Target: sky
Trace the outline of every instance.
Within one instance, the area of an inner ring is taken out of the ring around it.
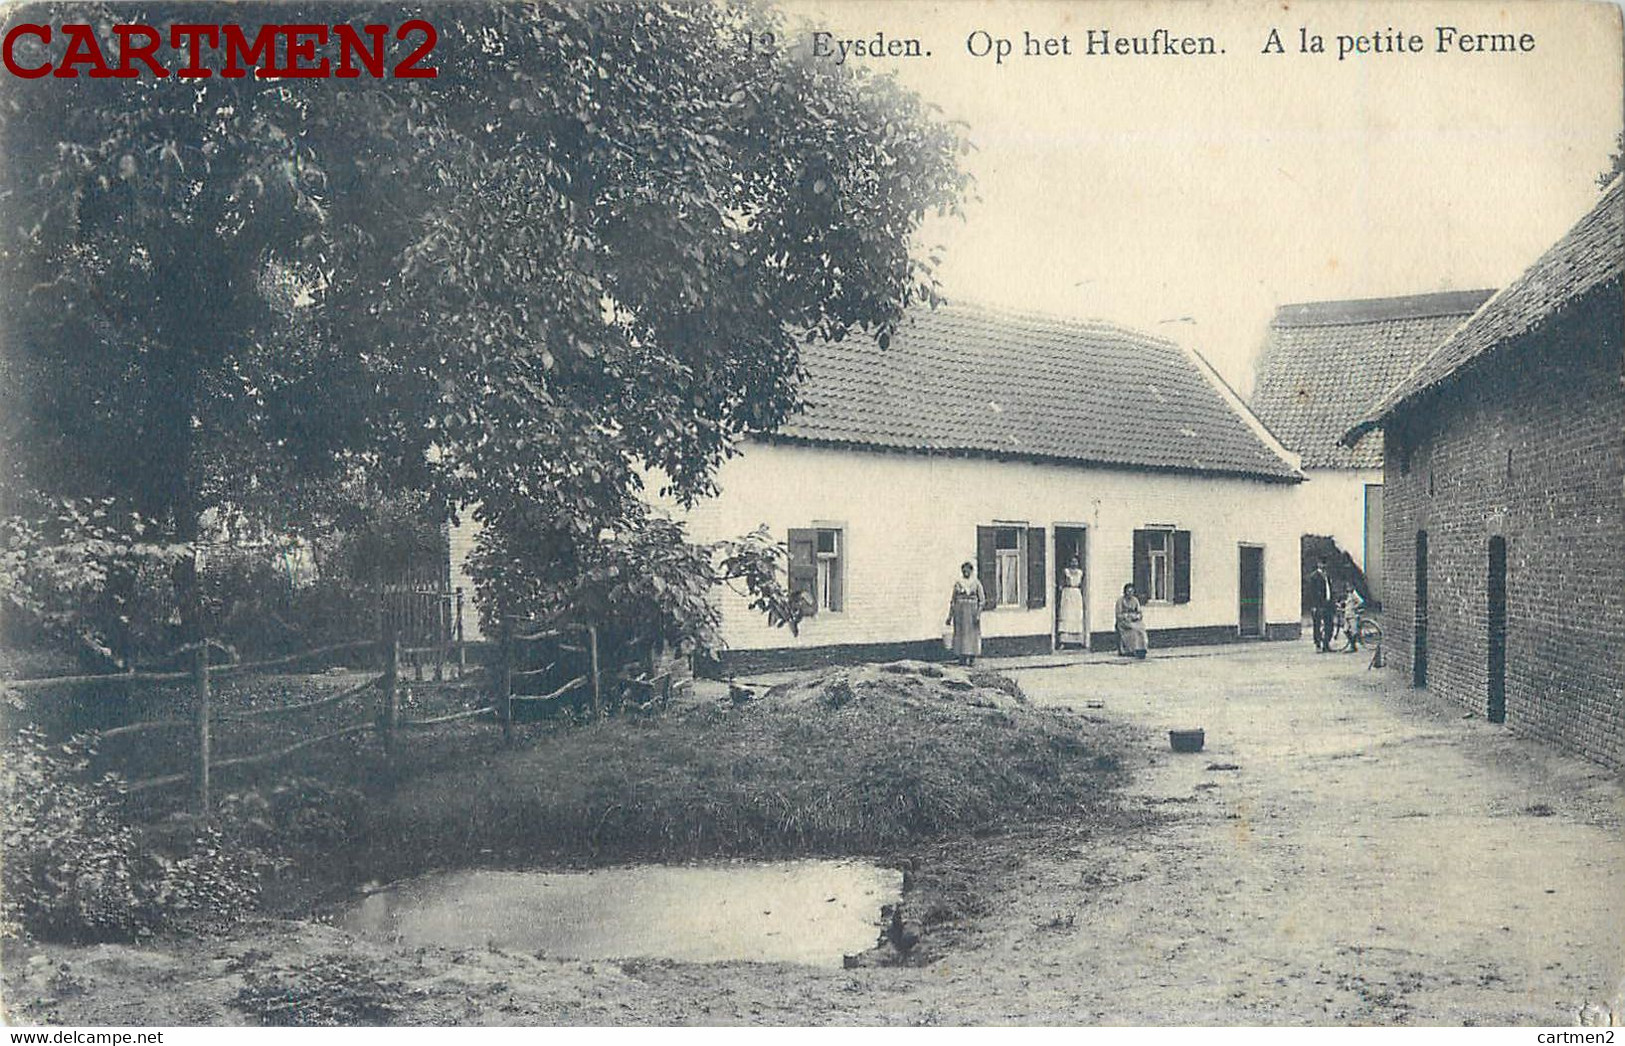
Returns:
[[[976,149],[965,162],[976,182],[965,220],[929,220],[921,242],[948,248],[940,278],[950,299],[1122,323],[1192,345],[1244,394],[1270,317],[1279,304],[1501,286],[1519,273],[1591,207],[1622,123],[1622,53],[1618,8],[1606,3],[1457,1],[1440,3],[1236,2],[994,2],[990,0],[783,0],[799,46],[820,29],[839,39],[918,39],[928,58],[847,58],[851,64],[889,72],[959,122]],[[1179,35],[1211,36],[1223,53],[1189,57],[1084,55],[1087,29],[1141,37],[1160,27]],[[1510,53],[1437,52],[1439,25],[1470,33],[1531,34],[1533,49]],[[1339,55],[1336,36],[1419,35],[1423,51]],[[1070,55],[1022,57],[1025,35],[1070,39]],[[1004,63],[969,53],[976,30],[1013,43]],[[1301,53],[1300,30],[1322,37],[1327,53]],[[1285,53],[1264,53],[1272,27]]]

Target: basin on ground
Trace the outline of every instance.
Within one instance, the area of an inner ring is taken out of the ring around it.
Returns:
[[[840,966],[843,955],[867,950],[875,944],[882,925],[880,908],[901,896],[901,872],[852,861],[803,860],[788,862],[719,864],[688,866],[650,865],[571,872],[465,870],[433,874],[394,884],[365,896],[344,914],[339,924],[358,935],[411,946],[498,947],[574,959],[659,958],[696,962],[739,960]]]

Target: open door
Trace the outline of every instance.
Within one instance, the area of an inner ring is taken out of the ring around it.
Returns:
[[[1241,545],[1239,551],[1239,634],[1244,637],[1262,638],[1265,633],[1264,590],[1264,548],[1256,545]]]
[[[1085,527],[1058,525],[1054,528],[1055,591],[1053,626],[1055,648],[1087,649],[1089,644],[1087,617],[1087,532]],[[1070,567],[1074,560],[1079,565],[1075,568]]]

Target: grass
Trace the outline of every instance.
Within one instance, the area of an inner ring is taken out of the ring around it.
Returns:
[[[616,719],[549,734],[479,764],[406,782],[373,816],[369,847],[386,874],[484,861],[598,862],[616,860],[887,853],[920,841],[1018,823],[1087,816],[1087,810],[1109,803],[1109,789],[1122,778],[1118,753],[1123,740],[1079,716],[1027,706],[1013,682],[991,674],[931,676],[908,670],[858,669],[830,673],[810,685],[784,688],[739,707],[698,705],[652,720]]]

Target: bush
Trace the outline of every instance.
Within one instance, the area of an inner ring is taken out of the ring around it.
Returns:
[[[24,932],[44,938],[84,941],[135,940],[164,930],[231,923],[252,909],[257,901],[258,852],[241,846],[221,827],[187,818],[171,820],[163,832],[138,830],[119,815],[126,788],[117,776],[89,777],[87,770],[93,750],[81,739],[53,745],[38,731],[25,730],[5,745],[0,773],[0,811],[4,817],[4,858],[0,865],[0,925],[8,936]]]
[[[307,776],[294,776],[264,788],[254,788],[222,797],[219,808],[221,819],[231,826],[234,839],[268,851],[327,852],[342,848],[353,836],[364,819],[367,798],[359,788]]]

